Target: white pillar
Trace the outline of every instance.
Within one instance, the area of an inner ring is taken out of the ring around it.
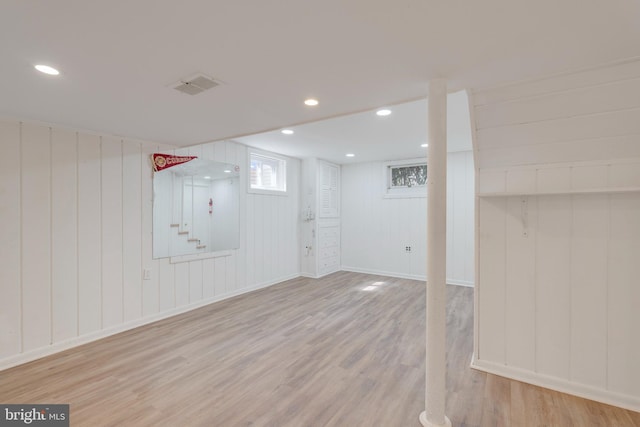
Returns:
[[[447,155],[446,132],[447,110],[447,96],[446,79],[436,79],[429,82],[428,105],[428,136],[427,177],[427,282],[426,305],[426,386],[425,411],[420,414],[420,422],[427,427],[438,427],[451,426],[449,419],[445,416],[446,340],[445,330],[446,322],[446,167]]]

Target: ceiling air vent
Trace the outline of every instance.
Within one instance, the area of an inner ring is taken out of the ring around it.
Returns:
[[[188,78],[182,79],[178,82],[172,85],[171,85],[175,90],[191,95],[196,95],[200,93],[215,87],[221,84],[220,82],[213,79],[203,74],[197,74]]]

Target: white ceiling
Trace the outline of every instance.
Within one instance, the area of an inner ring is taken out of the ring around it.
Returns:
[[[376,110],[369,111],[287,128],[295,132],[291,135],[285,135],[279,130],[234,139],[237,141],[250,146],[300,158],[315,157],[341,164],[369,161],[409,159],[426,156],[427,149],[420,146],[428,142],[427,109],[426,99],[385,107],[392,111],[392,115],[381,117],[376,115]],[[472,150],[468,99],[464,90],[448,95],[447,108],[447,139],[448,151]],[[356,155],[351,158],[345,157],[348,152]]]
[[[83,0],[3,0],[0,14],[0,114],[129,137],[184,146],[256,133],[426,97],[427,82],[434,77],[447,77],[451,89],[476,88],[609,62],[640,55],[640,3],[636,0],[529,1],[499,0],[468,1],[456,0],[325,0],[321,1],[299,0],[228,1],[204,0],[149,0],[96,2]],[[193,97],[169,89],[167,85],[200,71],[226,83],[221,86]],[[32,65],[44,63],[60,68],[61,75],[54,78],[37,73]],[[320,99],[318,108],[303,107],[302,100],[310,95]]]

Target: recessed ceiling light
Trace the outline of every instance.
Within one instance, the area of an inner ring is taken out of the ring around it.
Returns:
[[[392,113],[391,110],[387,109],[381,109],[375,112],[379,116],[387,116],[391,114]]]
[[[356,155],[352,153],[348,153],[347,155],[346,153],[346,157],[353,157]]]
[[[290,135],[294,134],[294,131],[290,129],[285,129],[281,130],[281,133],[286,135]]]
[[[51,75],[58,75],[60,74],[58,70],[52,67],[45,65],[35,65],[35,69],[43,73]]]
[[[309,98],[304,101],[304,104],[308,106],[316,106],[319,104],[318,100],[317,100],[313,98]]]
[[[207,180],[210,180],[211,178],[211,176],[204,176],[203,178]]]
[[[422,146],[420,147],[424,148],[428,147],[428,143],[425,143],[420,145]]]
[[[224,170],[224,173],[231,173],[231,170]]]

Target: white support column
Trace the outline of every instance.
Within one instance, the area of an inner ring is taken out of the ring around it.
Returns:
[[[447,94],[446,79],[436,79],[429,82],[428,105],[428,136],[427,177],[427,282],[426,305],[426,386],[425,411],[420,414],[420,422],[427,427],[438,427],[451,426],[451,422],[445,415],[446,344],[445,334],[446,318],[446,172],[447,152],[446,133],[447,111]]]

